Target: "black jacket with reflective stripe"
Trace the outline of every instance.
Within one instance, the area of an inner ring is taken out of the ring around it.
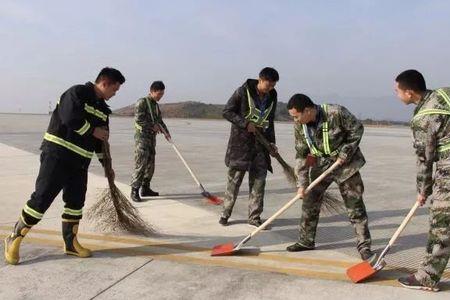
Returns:
[[[249,169],[258,149],[263,147],[257,147],[257,142],[254,134],[248,132],[246,128],[249,122],[245,117],[249,111],[247,88],[253,100],[257,99],[257,88],[258,80],[248,79],[243,85],[236,90],[226,104],[223,110],[223,117],[232,123],[231,128],[230,136],[226,153],[225,160],[226,166],[240,170],[249,170]],[[262,133],[270,143],[275,143],[275,132],[274,123],[277,101],[277,91],[274,89],[269,92],[268,97],[267,108],[272,105],[272,110],[268,118],[269,124],[268,128]],[[266,158],[268,162],[268,170],[272,172],[271,161],[268,151],[264,150]]]
[[[48,128],[41,146],[41,151],[53,152],[58,156],[69,162],[84,168],[87,168],[93,155],[97,154],[100,160],[102,157],[102,144],[100,140],[95,138],[92,134],[95,127],[109,127],[109,117],[111,111],[105,101],[97,97],[92,83],[89,82],[84,85],[76,85],[70,88],[62,94],[58,103],[52,114]]]

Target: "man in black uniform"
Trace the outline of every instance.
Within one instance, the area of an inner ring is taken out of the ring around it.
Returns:
[[[65,204],[62,216],[62,233],[65,245],[65,253],[81,257],[91,257],[91,251],[81,246],[76,238],[84,204],[87,187],[87,177],[89,165],[94,151],[102,164],[102,141],[107,141],[109,137],[109,115],[111,111],[105,101],[113,97],[125,81],[124,76],[117,70],[109,67],[102,69],[94,83],[89,82],[83,85],[75,85],[62,94],[55,109],[52,114],[48,128],[41,146],[40,168],[36,183],[35,190],[23,208],[21,215],[12,232],[5,240],[5,259],[7,263],[14,265],[19,263],[19,253],[20,243],[29,230],[41,220],[44,214],[58,194],[62,189]]]

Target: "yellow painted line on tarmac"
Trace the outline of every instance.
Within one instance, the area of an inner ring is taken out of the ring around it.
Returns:
[[[193,257],[180,254],[153,253],[151,249],[142,250],[126,248],[114,248],[112,249],[96,243],[83,243],[84,246],[98,252],[99,251],[122,254],[130,256],[147,256],[163,260],[210,266],[217,266],[250,270],[272,272],[288,274],[312,278],[345,281],[349,281],[344,274],[328,272],[324,272],[293,268],[284,268],[251,264],[252,263],[235,262],[227,260],[226,257],[217,258],[207,257],[208,258]],[[24,242],[32,244],[43,245],[48,246],[63,247],[63,242],[50,239],[27,237]],[[0,234],[0,238],[5,238],[7,235]]]
[[[124,237],[111,236],[92,234],[81,233],[77,235],[81,238],[115,242],[127,244],[134,244],[146,246],[151,246],[179,250],[184,250],[186,251],[210,253],[212,249],[193,246],[186,244],[175,244],[167,242],[162,242],[149,239],[143,239]],[[257,256],[246,256],[246,258],[255,259],[273,260],[274,261],[298,263],[304,264],[347,268],[355,264],[355,262],[333,260],[312,258],[288,257],[290,256],[259,253]],[[58,231],[45,229],[33,229],[31,233],[35,232],[36,233],[60,236],[62,234]],[[4,226],[0,226],[0,229],[7,230],[11,230],[11,227]]]
[[[92,243],[83,243],[83,245],[95,251],[101,251],[126,255],[129,256],[147,256],[163,260],[202,265],[209,266],[216,266],[241,269],[256,271],[272,272],[298,276],[310,278],[332,280],[339,281],[350,282],[344,273],[328,272],[317,271],[298,268],[290,268],[261,265],[243,262],[230,261],[227,257],[218,257],[214,258],[209,256],[205,257],[195,257],[184,255],[180,253],[176,254],[160,253],[149,248],[142,250],[131,248],[107,248],[104,244]],[[63,242],[51,239],[28,237],[23,241],[26,243],[48,246],[63,247]],[[388,280],[390,279],[375,282],[373,284],[393,286],[398,286],[396,280]],[[0,238],[4,238],[8,235],[0,234]]]
[[[94,250],[137,256],[149,256],[166,260],[205,265],[228,267],[260,271],[274,272],[320,279],[324,279],[344,281],[348,282],[348,278],[343,273],[316,271],[308,270],[297,268],[288,268],[268,266],[232,261],[224,257],[209,257],[210,249],[191,246],[189,245],[169,244],[161,242],[133,238],[88,234],[79,234],[80,238],[91,239],[98,242],[103,241],[162,248],[181,250],[188,250],[199,253],[203,252],[208,254],[207,258],[194,257],[181,253],[163,253],[147,248],[146,251],[130,248],[107,248],[104,244],[92,243],[82,243]],[[255,262],[262,257],[264,260],[297,263],[324,266],[335,266],[345,268],[355,264],[350,262],[321,259],[307,258],[295,258],[282,255],[262,254],[255,256],[245,256],[246,259],[250,259]],[[34,244],[63,247],[63,242],[54,240],[31,237],[28,236],[24,241]],[[377,282],[371,282],[371,284],[394,286],[398,286],[397,281],[393,279],[388,279],[378,278]],[[52,235],[57,236],[61,235],[59,231],[44,229],[33,229],[32,233]],[[12,227],[4,226],[0,226],[0,230],[10,230]],[[450,277],[450,272],[444,272],[443,277]],[[0,237],[5,238],[6,234],[0,234]]]

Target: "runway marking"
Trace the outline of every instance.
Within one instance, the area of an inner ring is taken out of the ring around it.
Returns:
[[[335,265],[342,268],[341,272],[320,271],[297,267],[293,268],[273,265],[265,265],[260,263],[275,262],[287,262],[307,264],[312,266],[317,265],[323,266],[324,264],[333,262],[332,260],[297,258],[286,257],[275,255],[260,254],[256,256],[247,256],[213,257],[209,256],[210,249],[203,248],[186,245],[168,244],[159,242],[150,244],[148,240],[143,240],[132,238],[124,238],[91,234],[79,234],[81,239],[91,240],[89,241],[83,241],[83,245],[99,253],[104,252],[113,253],[130,256],[147,256],[157,259],[177,262],[210,266],[216,266],[258,271],[273,272],[311,278],[350,282],[345,273],[346,266],[354,264],[350,262],[339,262]],[[59,240],[28,236],[24,239],[24,243],[57,247],[63,248],[63,241]],[[378,281],[369,283],[372,284],[392,286],[398,286],[397,281],[393,279],[384,279],[382,278]],[[61,235],[58,231],[43,229],[34,229],[35,234],[40,234],[54,236]],[[145,248],[139,249],[134,248],[112,247],[110,243],[105,244],[104,241],[108,242],[132,245],[145,246]],[[195,250],[194,253],[165,253],[163,249],[190,250]],[[0,226],[1,230],[10,229],[10,227]],[[4,238],[8,235],[1,233],[0,237]],[[232,259],[237,258],[246,261],[237,261]],[[201,254],[201,256],[191,256],[196,254]]]

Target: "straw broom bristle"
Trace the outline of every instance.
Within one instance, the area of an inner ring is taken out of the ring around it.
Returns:
[[[283,172],[285,176],[289,183],[295,187],[296,187],[297,179],[295,172],[293,167],[292,167],[283,160],[282,159],[280,160],[278,160],[283,169]],[[279,157],[281,158],[281,156]]]
[[[338,196],[337,197],[334,193],[327,191],[323,194],[322,203],[320,210],[321,214],[328,216],[345,213],[345,211],[343,203]]]
[[[105,173],[108,179],[109,188],[105,189],[100,195],[97,202],[87,211],[87,218],[96,225],[96,227],[103,231],[124,231],[135,234],[147,236],[155,234],[155,230],[146,222],[141,217],[138,210],[134,207],[124,194],[120,191],[114,183],[114,174],[112,169],[111,158],[109,150],[109,144],[105,141],[104,145],[105,163],[104,161]]]

